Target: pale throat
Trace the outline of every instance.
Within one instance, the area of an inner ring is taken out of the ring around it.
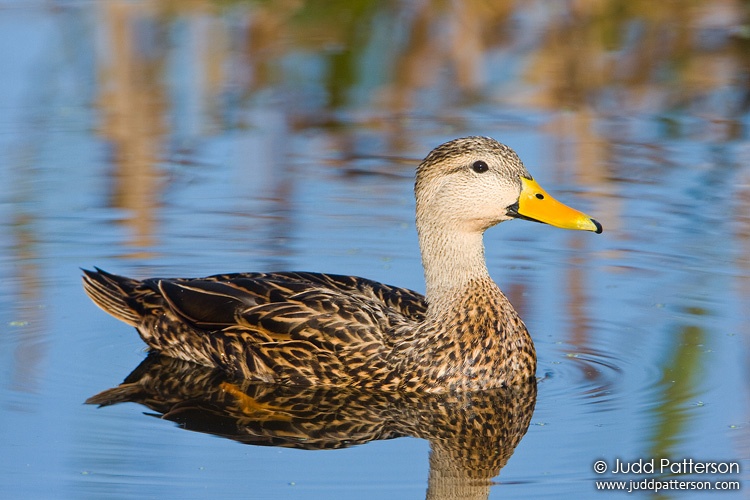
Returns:
[[[418,231],[426,284],[426,297],[429,305],[435,306],[456,300],[456,298],[466,292],[471,282],[491,280],[485,261],[483,241],[483,231],[473,230],[456,230],[432,226],[427,224]]]

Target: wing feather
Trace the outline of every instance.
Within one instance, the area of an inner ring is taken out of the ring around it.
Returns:
[[[388,356],[392,349],[392,333],[405,325],[423,321],[426,305],[422,295],[407,289],[393,287],[362,278],[305,272],[225,274],[193,279],[151,279],[140,282],[98,271],[102,277],[97,279],[97,273],[87,271],[85,277],[88,288],[100,299],[96,302],[107,311],[134,324],[151,348],[177,358],[217,366],[230,373],[252,379],[301,385],[318,383],[337,384],[379,372],[386,373]]]

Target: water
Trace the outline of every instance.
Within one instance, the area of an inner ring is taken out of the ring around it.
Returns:
[[[246,445],[205,433],[187,431],[132,402],[103,408],[83,404],[86,399],[121,382],[146,356],[135,332],[96,309],[81,290],[78,268],[95,266],[131,276],[191,276],[239,270],[305,270],[358,275],[423,291],[423,283],[413,218],[413,166],[436,144],[464,134],[491,135],[514,147],[536,178],[556,197],[595,216],[606,227],[603,235],[581,234],[514,220],[488,232],[485,239],[489,269],[525,319],[538,349],[540,383],[528,431],[489,488],[489,497],[596,497],[594,462],[659,458],[739,462],[743,472],[718,478],[746,482],[750,468],[748,357],[750,338],[750,142],[748,138],[748,13],[741,4],[725,0],[702,6],[623,2],[584,5],[421,2],[290,3],[110,2],[3,2],[0,6],[0,299],[0,444],[0,483],[7,498],[422,498],[429,487],[429,442],[422,437],[400,437],[337,450],[316,451]],[[704,498],[705,492],[665,491],[661,498]]]

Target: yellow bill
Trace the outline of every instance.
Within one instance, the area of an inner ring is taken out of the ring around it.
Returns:
[[[562,204],[547,193],[537,182],[532,179],[521,177],[522,189],[517,206],[516,212],[522,218],[544,223],[554,226],[567,229],[592,231],[596,233],[601,233],[603,229],[600,223],[581,212]]]

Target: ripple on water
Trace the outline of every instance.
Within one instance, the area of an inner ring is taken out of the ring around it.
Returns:
[[[589,346],[581,347],[564,343],[559,343],[547,349],[544,359],[540,355],[540,388],[552,402],[563,399],[570,403],[589,408],[582,410],[588,413],[613,411],[625,405],[627,396],[632,389],[633,382],[628,375],[633,374],[632,363],[612,352]],[[645,379],[636,385],[645,384]],[[653,378],[644,373],[646,379]],[[640,367],[637,371],[644,371]]]
[[[550,400],[564,399],[586,405],[597,405],[590,411],[607,411],[615,408],[618,392],[618,380],[622,372],[620,366],[622,361],[605,352],[589,348],[581,349],[571,345],[556,344],[555,356],[551,357],[551,361],[540,362],[540,390],[546,392]]]

